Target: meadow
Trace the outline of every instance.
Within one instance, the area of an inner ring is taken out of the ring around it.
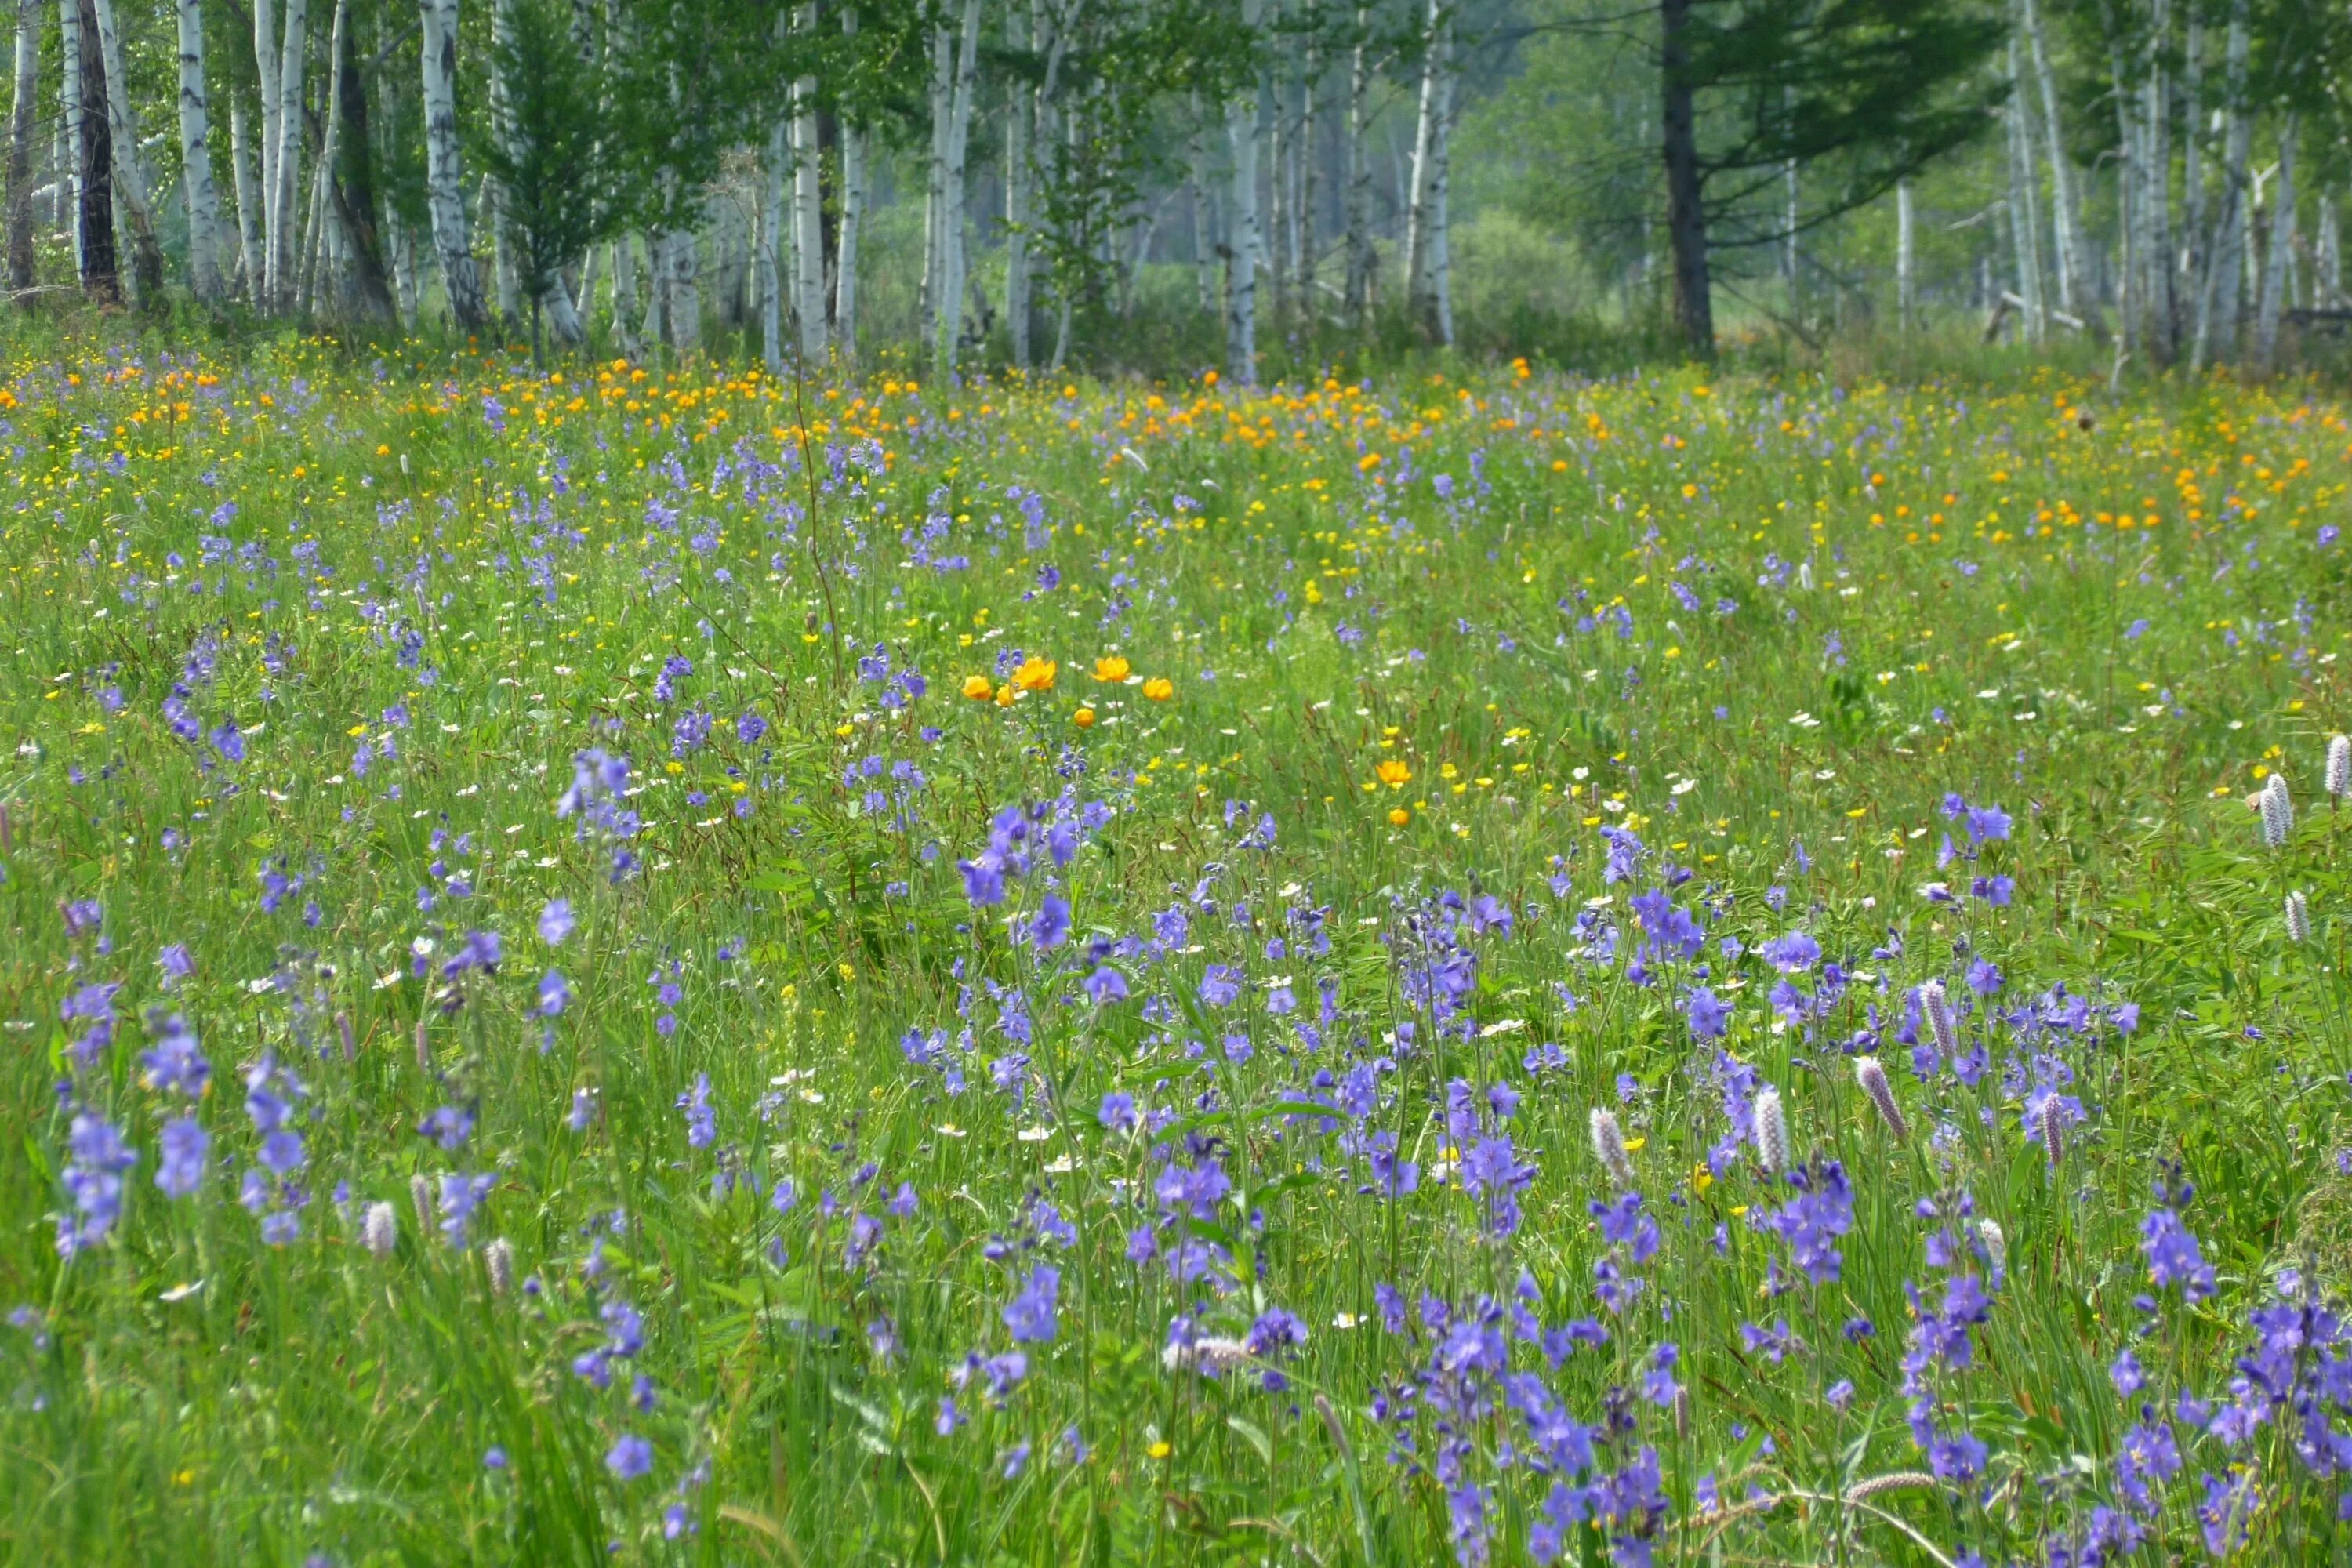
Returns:
[[[2094,1563],[2352,1559],[2352,1028],[2345,1016],[2348,426],[2327,389],[2211,379],[2125,393],[2046,368],[1920,382],[1681,369],[1591,381],[1520,363],[1235,386],[976,377],[951,390],[882,365],[816,377],[268,342],[215,358],[92,340],[0,352],[0,1531],[16,1562],[215,1563]]]

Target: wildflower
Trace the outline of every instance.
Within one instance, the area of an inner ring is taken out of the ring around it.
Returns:
[[[1377,764],[1374,771],[1377,780],[1393,789],[1401,788],[1413,777],[1411,766],[1400,759],[1384,759]]]
[[[2285,847],[2292,831],[2294,819],[2293,803],[2284,773],[2273,773],[2257,799],[2263,838],[2266,847],[2275,850]]]
[[[1113,654],[1098,658],[1095,662],[1092,672],[1094,679],[1108,684],[1118,684],[1125,682],[1130,674],[1131,667],[1129,661],[1122,656]]]
[[[1072,715],[1072,721],[1078,728],[1085,729],[1093,727],[1097,721],[1097,715],[1095,710],[1089,706],[1078,708]]]
[[[1789,1134],[1781,1097],[1777,1089],[1767,1087],[1759,1092],[1753,1103],[1752,1113],[1755,1136],[1759,1155],[1767,1171],[1774,1176],[1785,1176],[1791,1167]]]
[[[606,1468],[615,1479],[624,1482],[642,1478],[651,1470],[653,1460],[652,1446],[646,1439],[630,1434],[623,1434],[605,1456]]]
[[[154,1179],[156,1186],[169,1198],[185,1197],[197,1191],[203,1180],[209,1141],[200,1123],[191,1115],[166,1121],[160,1134],[160,1163]]]
[[[362,1240],[367,1250],[379,1258],[388,1258],[395,1248],[398,1230],[397,1213],[394,1205],[388,1202],[378,1202],[370,1205],[365,1213],[362,1228]]]
[[[1907,1122],[1895,1099],[1885,1069],[1876,1058],[1865,1056],[1855,1058],[1856,1081],[1872,1103],[1885,1125],[1899,1140],[1907,1140],[1909,1133]]]
[[[1596,1158],[1622,1189],[1629,1190],[1636,1184],[1636,1177],[1622,1132],[1613,1113],[1605,1108],[1596,1107],[1591,1110],[1589,1119],[1591,1141]]]
[[[1024,659],[1013,672],[1010,683],[1024,692],[1041,692],[1053,690],[1058,671],[1055,661],[1033,656]]]
[[[575,929],[576,921],[568,900],[559,898],[547,901],[539,917],[537,928],[541,939],[551,946],[560,946]]]
[[[1001,1313],[1011,1337],[1017,1342],[1051,1343],[1058,1335],[1056,1307],[1060,1279],[1059,1270],[1052,1265],[1039,1264],[1030,1272],[1021,1290]]]
[[[1939,981],[1930,980],[1921,984],[1916,994],[1935,1048],[1945,1060],[1956,1059],[1959,1053],[1957,1033],[1945,988]]]
[[[62,1172],[63,1183],[73,1211],[57,1217],[57,1249],[61,1258],[71,1259],[80,1251],[103,1240],[121,1215],[121,1174],[136,1163],[138,1154],[125,1144],[117,1130],[100,1117],[84,1110],[74,1116],[68,1136],[70,1160]]]
[[[1165,677],[1153,677],[1145,681],[1141,689],[1142,694],[1146,699],[1154,702],[1167,702],[1173,699],[1175,690],[1172,681]]]
[[[2290,941],[2298,943],[2308,942],[2311,934],[2310,921],[2306,895],[2300,889],[2290,891],[2286,896],[2284,907],[2286,931]]]
[[[2324,778],[2325,791],[2331,796],[2339,798],[2352,794],[2352,738],[2339,733],[2331,738],[2326,748]]]
[[[485,1247],[484,1261],[493,1296],[505,1297],[510,1293],[513,1280],[514,1249],[510,1241],[504,1237],[497,1237]]]
[[[975,674],[966,677],[961,687],[961,695],[970,700],[984,702],[991,700],[995,695],[993,684],[988,676],[982,674]]]

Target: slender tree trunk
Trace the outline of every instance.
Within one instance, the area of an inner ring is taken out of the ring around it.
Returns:
[[[1915,206],[1912,182],[1906,178],[1897,183],[1896,315],[1898,331],[1907,334],[1915,329],[1916,307],[1916,288]]]
[[[1005,257],[1004,310],[1014,366],[1024,371],[1031,366],[1031,298],[1028,247],[1033,174],[1030,150],[1035,108],[1034,89],[1024,80],[1013,89],[1005,111]],[[1006,13],[1007,47],[1014,52],[1025,54],[1033,47],[1026,6],[1016,2]]]
[[[961,344],[964,309],[964,235],[966,157],[972,105],[981,16],[980,0],[963,0],[959,37],[941,29],[940,58],[947,58],[949,41],[954,44],[946,96],[948,120],[941,135],[939,181],[940,189],[935,240],[939,264],[936,279],[934,363],[942,373],[953,372]]]
[[[2212,258],[2212,236],[2208,225],[2207,121],[2204,110],[2203,72],[2205,37],[2203,7],[2191,4],[2187,12],[2179,90],[2182,105],[2181,151],[2183,169],[2183,214],[2176,273],[2193,292],[2186,308],[2193,312],[2199,309]]]
[[[934,19],[929,27],[930,69],[929,84],[930,140],[927,162],[924,216],[924,256],[918,297],[918,338],[926,347],[937,343],[942,263],[944,184],[953,82],[953,37],[942,16]]]
[[[1306,64],[1303,77],[1299,137],[1299,171],[1295,247],[1297,294],[1304,318],[1311,325],[1319,316],[1316,294],[1318,244],[1322,95],[1319,83],[1325,68],[1319,30],[1310,30],[1305,44]],[[1310,13],[1310,28],[1319,28],[1319,16]]]
[[[274,306],[268,291],[268,259],[278,245],[278,216],[275,205],[276,163],[282,99],[279,79],[281,58],[274,0],[252,0],[255,55],[261,117],[257,147],[258,180],[257,215],[262,234],[261,268],[250,273],[247,286],[248,299],[257,310],[267,311]]]
[[[2140,216],[2143,221],[2142,272],[2147,283],[2147,346],[2158,363],[2169,363],[2178,353],[2181,323],[2177,300],[2170,234],[2170,117],[2165,58],[2169,45],[2170,14],[2168,0],[2155,0],[2150,33],[2147,44],[2147,68],[2142,104],[2144,125]]]
[[[698,352],[701,320],[700,255],[697,237],[692,228],[683,228],[666,236],[662,268],[665,324],[670,343],[683,353]]]
[[[1435,308],[1431,268],[1432,206],[1434,176],[1444,120],[1447,73],[1446,45],[1449,0],[1428,0],[1424,28],[1406,221],[1405,278],[1407,307],[1417,328],[1425,338],[1435,341]]]
[[[1706,232],[1696,142],[1695,100],[1690,83],[1687,40],[1692,0],[1660,0],[1663,79],[1663,147],[1668,197],[1668,226],[1674,263],[1674,300],[1676,322],[1689,351],[1702,357],[1713,357],[1714,342]]]
[[[414,332],[418,327],[418,285],[415,232],[408,224],[394,214],[387,225],[389,258],[393,276],[394,306],[398,321],[404,331]]]
[[[286,0],[284,17],[284,47],[277,79],[280,100],[275,126],[276,141],[271,161],[274,181],[269,197],[273,244],[266,259],[268,275],[268,297],[273,309],[286,309],[291,302],[293,273],[299,259],[297,246],[300,237],[299,207],[307,45],[308,0]],[[437,0],[451,5],[454,32],[454,0]]]
[[[121,293],[116,258],[112,194],[112,150],[106,102],[106,73],[92,0],[67,0],[77,8],[73,40],[79,73],[75,89],[79,103],[78,223],[80,238],[80,282],[86,297],[102,306],[121,304]]]
[[[2324,195],[2318,199],[2315,238],[2316,249],[2314,285],[2315,309],[2338,310],[2342,298],[2341,236],[2337,208],[2333,195]]]
[[[337,70],[341,157],[330,168],[340,226],[348,245],[347,304],[357,314],[374,321],[398,321],[400,313],[388,276],[385,249],[379,220],[367,79],[355,58],[358,51],[346,46]]]
[[[36,278],[32,192],[33,139],[36,125],[40,31],[38,0],[18,0],[14,58],[12,111],[5,184],[5,275],[8,289],[21,295],[34,287]],[[29,307],[28,296],[17,302]]]
[[[142,304],[152,308],[163,302],[164,259],[154,228],[151,194],[152,186],[140,146],[137,121],[130,95],[121,45],[111,0],[94,0],[89,15],[95,21],[101,59],[105,71],[105,99],[111,148],[114,194],[131,242],[135,291]]]
[[[786,196],[790,141],[786,117],[779,116],[771,121],[762,168],[755,266],[763,364],[771,375],[781,376],[784,371],[782,286],[787,272]]]
[[[1205,117],[1196,92],[1191,100],[1192,126],[1187,143],[1188,181],[1192,222],[1196,303],[1204,315],[1218,308],[1218,268],[1213,221]]]
[[[1227,375],[1238,384],[1254,385],[1256,378],[1256,282],[1262,252],[1258,195],[1263,83],[1254,72],[1245,89],[1227,102],[1226,126],[1233,164],[1229,212],[1229,281],[1227,287]],[[1243,0],[1243,26],[1254,37],[1264,19],[1264,0]]]
[[[298,284],[299,308],[306,312],[318,311],[328,295],[329,273],[341,251],[330,237],[335,219],[331,205],[342,119],[341,75],[348,22],[348,0],[335,0],[331,24],[327,68],[329,89],[328,112],[312,183],[311,210]],[[335,309],[341,310],[344,290],[338,280],[333,290]]]
[[[793,264],[793,301],[798,322],[798,351],[806,363],[822,364],[828,349],[828,323],[824,288],[822,185],[823,164],[816,105],[817,84],[814,76],[803,76],[792,87],[793,199],[791,211]],[[818,20],[814,5],[802,6],[797,30],[813,35]]]
[[[2250,46],[2247,0],[2234,0],[2225,46],[2223,188],[2220,222],[2200,310],[2200,330],[2192,366],[2200,369],[2210,354],[2228,358],[2238,353],[2247,260],[2247,235],[2252,197],[2249,184],[2253,112],[2247,95]]]
[[[2052,231],[2060,307],[2096,328],[2099,312],[2089,285],[2084,248],[2080,235],[2079,207],[2074,167],[2067,153],[2058,92],[2050,59],[2040,0],[2021,0],[2024,25],[2048,147],[2053,181]]]
[[[856,359],[858,339],[858,273],[860,265],[862,231],[868,198],[868,130],[863,124],[845,120],[841,131],[842,192],[836,247],[834,310],[835,332],[838,352],[845,362]],[[854,25],[854,12],[845,21]]]
[[[230,96],[232,171],[236,201],[240,268],[247,302],[259,308],[258,292],[264,274],[263,249],[264,238],[262,194],[243,95],[233,89]]]
[[[2042,298],[2042,273],[2035,184],[2035,163],[2030,104],[2021,88],[2021,50],[2013,34],[2007,48],[2007,71],[2011,89],[2006,112],[2009,149],[2008,205],[2017,289],[2027,338],[2039,342],[2047,328]]]
[[[477,334],[489,324],[474,258],[464,198],[455,104],[456,56],[459,0],[422,0],[422,85],[425,135],[427,200],[435,242],[453,317],[461,331]]]
[[[203,18],[200,0],[177,0],[178,75],[178,113],[183,168],[183,183],[189,224],[189,277],[192,292],[200,302],[212,304],[223,296],[223,282],[219,258],[220,223],[209,146],[209,103],[205,70]]]
[[[1345,144],[1346,270],[1342,302],[1352,331],[1363,331],[1370,309],[1375,258],[1370,229],[1371,168],[1365,146],[1371,73],[1369,5],[1360,4],[1356,10],[1355,40],[1350,58],[1349,88]]]
[[[2299,116],[2291,110],[2285,115],[2280,132],[2276,184],[2272,196],[2268,239],[2257,314],[2255,364],[2259,372],[2267,377],[2274,368],[2279,330],[2285,304],[2296,228],[2295,166],[2299,137]]]

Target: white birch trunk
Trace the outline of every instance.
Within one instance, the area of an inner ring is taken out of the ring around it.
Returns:
[[[2341,236],[2336,205],[2332,195],[2322,195],[2317,205],[2315,241],[2317,248],[2315,269],[2315,307],[2324,310],[2339,309],[2342,296]]]
[[[924,254],[918,300],[918,338],[923,345],[935,344],[941,279],[944,185],[949,123],[952,101],[953,41],[950,30],[937,18],[930,26],[930,73],[929,81],[930,142],[927,162],[924,216]]]
[[[142,147],[135,112],[130,96],[120,32],[111,0],[93,0],[107,89],[107,108],[111,142],[112,189],[121,224],[131,235],[134,274],[143,300],[162,289],[164,261],[155,231],[152,198],[154,182]]]
[[[822,156],[816,103],[817,83],[814,76],[803,76],[793,82],[792,123],[793,188],[790,217],[793,261],[793,291],[799,352],[805,363],[821,363],[826,354],[828,331],[823,248]],[[798,30],[812,33],[816,24],[814,6],[803,7]]]
[[[668,342],[684,353],[698,350],[701,321],[700,258],[696,235],[691,228],[676,231],[665,237],[663,247],[663,307]]]
[[[5,201],[5,276],[10,289],[33,288],[33,142],[37,108],[40,20],[37,0],[17,0],[17,19],[12,72],[13,90],[8,143]]]
[[[60,84],[60,153],[58,189],[69,196],[63,221],[71,235],[78,279],[86,272],[79,217],[82,87],[80,54],[80,19],[78,0],[59,0],[62,70]]]
[[[178,49],[178,114],[183,165],[183,182],[189,223],[189,273],[192,291],[199,301],[210,304],[223,297],[223,281],[219,255],[220,222],[209,147],[209,110],[200,0],[178,0],[176,6]]]
[[[761,333],[762,363],[770,376],[782,375],[783,278],[787,272],[785,219],[788,162],[791,154],[787,121],[781,116],[770,124],[762,162],[755,240],[754,281]]]
[[[337,158],[341,118],[341,67],[348,17],[348,0],[336,0],[331,20],[327,67],[329,88],[326,121],[320,158],[313,172],[311,206],[299,284],[302,308],[307,310],[318,310],[331,280],[328,275],[341,254],[331,201],[332,172]],[[336,303],[340,308],[341,289],[336,287]]]
[[[2170,236],[2170,118],[2165,53],[2169,45],[2170,10],[2168,0],[2155,0],[2151,29],[2147,43],[2147,72],[2142,97],[2142,111],[2139,213],[2142,229],[2140,268],[2146,286],[2147,344],[2160,363],[2168,363],[2178,351],[2180,322],[2177,306]]]
[[[266,259],[268,274],[268,296],[274,309],[282,309],[291,301],[293,273],[298,262],[299,181],[303,121],[302,109],[306,66],[308,0],[287,0],[284,14],[284,47],[277,77],[280,96],[272,163],[274,180],[270,195],[274,242]]]
[[[1448,147],[1452,106],[1452,22],[1449,0],[1431,0],[1416,119],[1407,221],[1406,270],[1408,307],[1417,326],[1432,342],[1450,342],[1450,264],[1447,258]]]
[[[1031,298],[1027,229],[1031,220],[1030,136],[1035,110],[1034,91],[1024,82],[1015,89],[1006,112],[1005,188],[1005,314],[1014,366],[1025,371],[1031,364],[1030,321]],[[1032,43],[1024,5],[1015,3],[1007,16],[1007,44],[1013,50],[1026,51]]]
[[[258,306],[257,293],[264,272],[263,251],[264,237],[261,187],[246,109],[241,94],[232,92],[230,114],[232,168],[237,208],[236,217],[239,241],[239,268],[247,302]]]
[[[261,111],[260,138],[257,149],[258,166],[257,216],[262,233],[264,268],[248,277],[247,297],[257,309],[267,310],[270,304],[266,293],[267,255],[276,245],[277,227],[272,195],[276,188],[275,163],[282,103],[279,81],[279,41],[277,30],[277,14],[271,0],[253,0],[254,47]]]
[[[2074,171],[2066,152],[2057,89],[2050,60],[2040,0],[2021,0],[2032,65],[2037,83],[2053,180],[2052,232],[2058,295],[2062,310],[2088,319],[2095,314],[2080,234],[2079,208]]]
[[[972,104],[980,18],[980,0],[964,0],[950,99],[950,116],[944,138],[938,249],[940,263],[938,276],[939,298],[935,303],[936,330],[935,362],[942,372],[952,372],[957,360],[963,316],[966,158]]]
[[[1896,188],[1897,240],[1896,248],[1896,314],[1898,332],[1908,333],[1915,329],[1916,316],[1914,190],[1910,179],[1899,180]]]
[[[1225,119],[1233,166],[1229,205],[1229,279],[1226,290],[1227,375],[1239,385],[1253,385],[1256,377],[1256,277],[1263,250],[1258,200],[1260,143],[1263,132],[1260,81],[1254,73],[1245,89],[1228,101]],[[1263,19],[1264,0],[1242,0],[1244,27],[1254,36]]]
[[[1188,141],[1188,172],[1197,307],[1206,315],[1218,308],[1218,273],[1213,219],[1205,129],[1202,121],[1202,111],[1197,94],[1192,99],[1193,127]]]
[[[2039,244],[2038,205],[2034,189],[2034,153],[2029,105],[2021,90],[2020,48],[2013,34],[2007,49],[2007,67],[2011,89],[2006,114],[2009,136],[2009,206],[2016,284],[2028,339],[2039,342],[2047,325],[2042,305],[2042,273]]]
[[[493,179],[487,183],[486,195],[495,245],[494,285],[500,315],[510,323],[523,314],[525,288],[537,286],[523,277],[510,220],[508,195],[502,184]],[[494,68],[488,72],[490,132],[510,165],[518,158],[520,142],[508,106],[503,71]],[[511,47],[513,36],[512,0],[493,0],[491,10],[494,61]]]
[[[1346,274],[1343,300],[1350,324],[1360,331],[1370,307],[1374,258],[1370,234],[1371,169],[1365,145],[1371,68],[1368,45],[1370,6],[1360,3],[1356,14],[1357,43],[1351,54],[1349,105],[1345,140]]]
[[[1316,297],[1320,155],[1319,151],[1322,100],[1319,82],[1325,68],[1319,36],[1310,32],[1305,43],[1306,65],[1303,80],[1298,144],[1300,152],[1296,240],[1297,284],[1302,312],[1310,323],[1320,316]]]
[[[2255,361],[2257,371],[2267,376],[2274,366],[2279,331],[2285,304],[2296,228],[2295,164],[2299,137],[2299,116],[2289,110],[2281,127],[2275,186],[2272,195],[2269,230],[2257,314]]]
[[[863,224],[868,201],[867,131],[862,126],[845,120],[841,127],[842,198],[836,246],[834,316],[836,349],[845,361],[856,359],[858,338],[858,274]]]
[[[476,332],[487,325],[485,306],[473,255],[463,191],[455,105],[456,52],[459,0],[422,0],[422,90],[425,127],[427,200],[435,244],[453,317],[462,331]]]
[[[393,214],[383,226],[393,276],[396,314],[404,331],[413,332],[417,329],[418,301],[417,266],[415,236],[409,225]]]
[[[2248,260],[2247,237],[2252,195],[2249,183],[2253,115],[2246,93],[2251,43],[2247,0],[2236,0],[2231,17],[2225,47],[2224,190],[2220,229],[2213,254],[2209,288],[2210,343],[2200,342],[2200,347],[2228,357],[2237,351],[2242,310],[2243,278]]]

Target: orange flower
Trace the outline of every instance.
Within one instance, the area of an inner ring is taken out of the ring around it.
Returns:
[[[1093,676],[1097,681],[1115,684],[1124,682],[1130,674],[1130,662],[1122,656],[1112,654],[1097,658],[1093,668]]]
[[[1090,728],[1097,721],[1095,710],[1090,707],[1082,706],[1073,714],[1073,721],[1081,729]]]
[[[1145,681],[1142,688],[1142,695],[1149,700],[1157,702],[1165,702],[1172,700],[1174,693],[1173,682],[1165,677],[1154,677]]]
[[[961,691],[965,698],[977,701],[987,701],[994,696],[994,688],[990,679],[985,674],[973,674],[966,678],[962,683]]]
[[[1012,684],[1023,691],[1050,691],[1055,687],[1057,672],[1056,661],[1032,657],[1024,661],[1012,676]]]
[[[1392,826],[1402,827],[1411,822],[1411,813],[1406,807],[1399,806],[1391,809],[1388,814],[1388,820]]]
[[[1400,788],[1413,776],[1409,765],[1401,760],[1388,759],[1378,763],[1375,770],[1378,780],[1392,788]]]

